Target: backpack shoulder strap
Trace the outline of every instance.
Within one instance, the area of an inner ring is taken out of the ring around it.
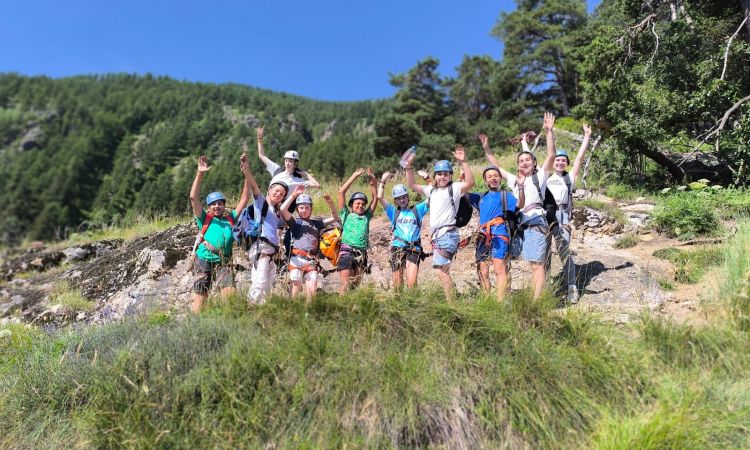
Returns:
[[[503,189],[501,194],[502,208],[502,212],[504,219],[507,209],[507,190]]]
[[[534,172],[532,176],[532,181],[538,192],[540,200],[540,202],[544,202],[544,197],[542,194],[541,188],[537,172]]]
[[[455,216],[457,213],[457,208],[454,200],[453,189],[453,182],[450,182],[449,186],[449,199],[453,208],[453,215]]]
[[[215,216],[210,213],[206,213],[206,215],[203,221],[202,222],[202,226],[200,231],[201,239],[202,240],[214,217]]]
[[[417,223],[418,228],[421,228],[421,220],[418,214],[418,211],[416,206],[417,205],[413,206],[411,210],[414,216]]]
[[[399,217],[401,213],[401,208],[397,206],[396,208],[396,212],[394,218],[394,220],[392,226],[392,231],[395,231],[396,225]]]
[[[273,172],[272,177],[274,177],[279,174],[283,172],[286,169],[283,167],[279,167]]]

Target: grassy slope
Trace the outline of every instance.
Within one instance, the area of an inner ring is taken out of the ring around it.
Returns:
[[[239,298],[197,317],[177,321],[165,313],[137,321],[45,335],[34,329],[12,326],[0,339],[0,447],[187,447],[260,447],[273,442],[277,448],[431,446],[443,444],[452,447],[736,448],[750,445],[750,393],[747,321],[747,280],[750,225],[742,224],[734,241],[727,246],[726,316],[700,330],[647,317],[630,328],[618,328],[578,310],[556,311],[549,300],[533,301],[519,294],[501,306],[491,300],[463,298],[458,305],[446,305],[433,290],[393,296],[365,289],[345,297],[323,296],[306,309],[296,302],[278,298],[264,307],[247,310]]]

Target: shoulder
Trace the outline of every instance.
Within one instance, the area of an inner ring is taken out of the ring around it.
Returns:
[[[429,197],[432,193],[434,191],[434,187],[431,185],[427,185],[423,187],[423,191],[426,197],[427,195],[428,199]]]

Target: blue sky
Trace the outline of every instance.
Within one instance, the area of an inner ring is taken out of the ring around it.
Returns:
[[[220,83],[233,82],[327,100],[353,100],[388,97],[394,93],[387,74],[405,72],[423,57],[432,56],[441,60],[440,72],[450,76],[464,54],[502,57],[502,43],[489,35],[501,12],[514,10],[513,1],[381,0],[370,1],[344,0],[299,1],[277,0],[273,2],[241,1],[108,1],[72,0],[67,2],[32,0],[17,2],[5,0],[0,17],[0,71],[57,77],[73,75],[121,72],[164,75],[183,80]],[[588,0],[590,10],[600,0]]]

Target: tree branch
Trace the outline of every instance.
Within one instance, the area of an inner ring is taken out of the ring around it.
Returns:
[[[599,143],[601,138],[601,134],[598,134],[596,138],[592,144],[584,164],[583,171],[582,179],[583,189],[587,189],[586,179],[590,162],[591,162],[592,156],[597,147]]]
[[[750,100],[750,94],[735,103],[726,111],[717,125],[708,131],[709,132],[699,144],[687,155],[681,160],[678,166],[680,166],[691,156],[697,152],[699,148],[709,140],[712,136],[717,136],[716,144],[716,149],[718,152],[719,144],[719,135],[725,126],[728,119],[733,112],[746,101]]]
[[[656,39],[656,43],[655,47],[654,52],[649,63],[649,65],[653,65],[653,63],[654,59],[658,52],[659,42],[659,37],[656,32],[655,29],[655,22],[651,22],[651,30]]]
[[[729,52],[732,42],[738,34],[744,25],[748,20],[750,18],[750,14],[747,14],[733,35],[729,39],[725,50],[723,70],[721,75],[720,80],[723,80],[726,72],[728,60]]]

